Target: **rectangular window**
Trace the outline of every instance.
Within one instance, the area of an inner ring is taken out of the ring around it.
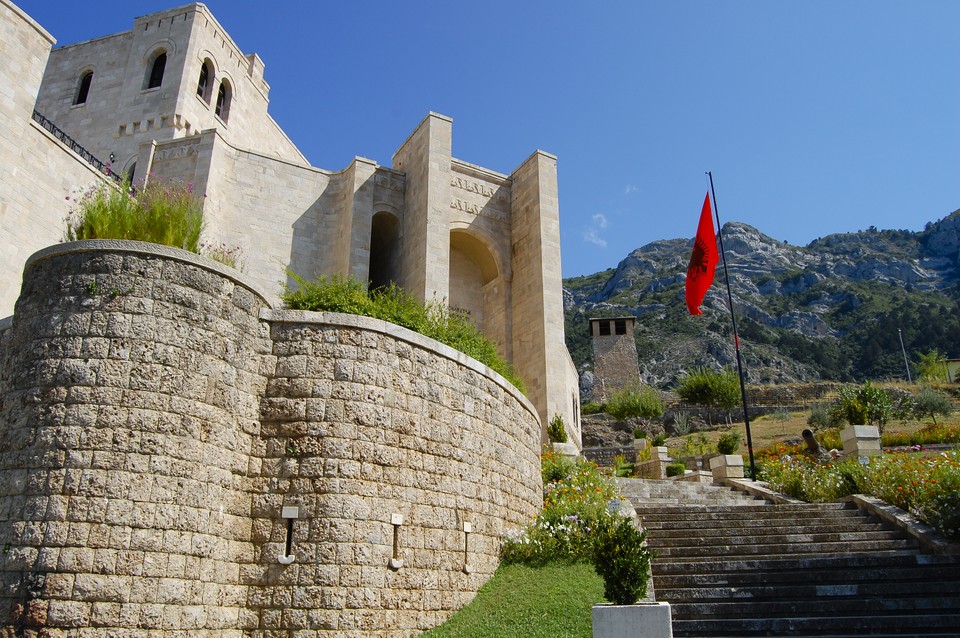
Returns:
[[[626,330],[626,319],[616,319],[615,322],[615,335],[625,335],[627,331]]]
[[[610,321],[600,321],[599,324],[599,336],[608,336],[611,334],[610,327]]]

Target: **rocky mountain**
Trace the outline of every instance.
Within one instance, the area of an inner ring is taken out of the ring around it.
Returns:
[[[876,229],[826,236],[801,247],[776,240],[749,225],[733,222],[724,225],[722,231],[734,307],[748,379],[753,383],[778,383],[821,379],[852,380],[906,377],[901,338],[910,361],[934,348],[949,357],[960,357],[960,210],[918,231]],[[636,315],[636,336],[642,377],[651,384],[667,388],[685,371],[700,365],[719,367],[736,364],[722,263],[703,305],[704,315],[689,316],[684,299],[685,276],[693,240],[657,240],[633,251],[612,270],[563,280],[568,348],[581,372],[592,367],[592,348],[587,331],[588,317]]]

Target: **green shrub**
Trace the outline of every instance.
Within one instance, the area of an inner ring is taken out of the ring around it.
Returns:
[[[365,289],[364,284],[338,273],[329,278],[325,276],[309,281],[292,272],[287,273],[298,284],[295,289],[285,285],[281,296],[287,307],[293,309],[347,313],[372,317],[402,326],[445,344],[466,354],[497,372],[521,391],[525,391],[523,382],[512,366],[500,357],[493,342],[486,338],[470,320],[458,314],[450,312],[449,308],[439,303],[422,304],[395,284],[369,292]]]
[[[845,386],[840,389],[838,400],[833,409],[834,416],[845,420],[852,425],[875,424],[882,431],[892,413],[892,404],[890,396],[886,391],[873,385],[868,381],[859,387]]]
[[[594,401],[590,401],[581,405],[581,415],[587,415],[598,414],[604,412],[604,406],[599,403]]]
[[[564,443],[568,440],[562,415],[558,413],[550,421],[548,428],[548,437],[551,442],[560,443]]]
[[[631,475],[634,469],[633,464],[627,461],[624,455],[617,455],[613,457],[613,475],[617,477],[626,477]]]
[[[666,435],[662,433],[657,433],[652,439],[652,446],[656,447],[665,445],[666,439]]]
[[[76,206],[66,218],[65,241],[93,239],[111,239],[143,241],[179,248],[197,253],[203,226],[202,198],[194,194],[192,185],[153,179],[145,187],[133,191],[128,180],[119,187],[102,183],[86,191],[76,202]]]
[[[685,474],[686,470],[686,465],[682,462],[674,462],[666,465],[666,476],[668,477],[681,476]]]
[[[718,452],[725,455],[734,455],[739,448],[741,441],[741,436],[739,432],[731,431],[721,435],[718,440],[716,447]]]
[[[635,428],[633,431],[633,436],[635,440],[643,439],[647,439],[649,435],[647,431],[641,428]]]
[[[828,405],[821,403],[815,403],[811,408],[806,423],[814,428],[833,428],[839,426],[844,422],[840,415],[831,410]]]
[[[624,420],[630,418],[655,418],[662,415],[664,409],[662,400],[653,388],[649,386],[639,387],[635,385],[615,392],[608,401],[606,407],[607,412],[619,420]]]
[[[595,570],[604,580],[604,595],[607,600],[619,605],[633,604],[646,595],[652,552],[645,543],[646,533],[638,529],[630,518],[617,515],[611,518],[604,519],[598,527],[593,554],[593,562]]]
[[[923,386],[913,399],[912,411],[918,418],[930,417],[936,425],[936,415],[947,417],[953,413],[953,407],[947,396],[940,392],[929,386]]]

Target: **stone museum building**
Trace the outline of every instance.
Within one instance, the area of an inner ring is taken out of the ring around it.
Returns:
[[[469,600],[496,567],[498,536],[530,519],[540,504],[539,454],[549,419],[561,414],[573,444],[580,446],[577,374],[564,342],[556,157],[536,150],[509,175],[454,158],[452,118],[429,112],[399,144],[388,167],[360,156],[338,171],[313,167],[269,114],[264,60],[241,50],[202,3],[134,18],[131,30],[53,48],[54,38],[9,0],[0,0],[0,313],[0,413],[0,627],[24,636],[190,636],[347,635],[409,635],[438,623]],[[133,242],[60,243],[74,194],[118,175],[184,181],[204,195],[205,240],[242,247],[242,273],[195,255]],[[278,294],[289,270],[306,276],[343,274],[376,287],[394,282],[424,302],[440,301],[469,316],[524,378],[525,397],[498,375],[449,348],[390,324],[346,315],[284,311]]]

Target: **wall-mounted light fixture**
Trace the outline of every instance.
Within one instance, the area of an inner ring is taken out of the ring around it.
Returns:
[[[281,512],[281,518],[286,520],[287,524],[286,534],[285,553],[278,557],[278,562],[283,565],[288,565],[293,563],[296,558],[292,551],[293,536],[294,530],[294,521],[299,518],[299,506],[293,505],[289,506],[283,506]]]
[[[115,155],[112,151],[109,155],[109,161],[112,162],[115,160]]]
[[[393,527],[393,545],[392,556],[389,562],[389,566],[391,569],[398,570],[403,566],[403,561],[399,555],[399,530],[403,523],[403,515],[399,513],[394,513],[391,517],[391,523]]]
[[[469,574],[473,571],[472,567],[469,563],[469,537],[472,531],[472,524],[469,522],[463,522],[464,540],[464,564],[462,570],[465,574]]]

